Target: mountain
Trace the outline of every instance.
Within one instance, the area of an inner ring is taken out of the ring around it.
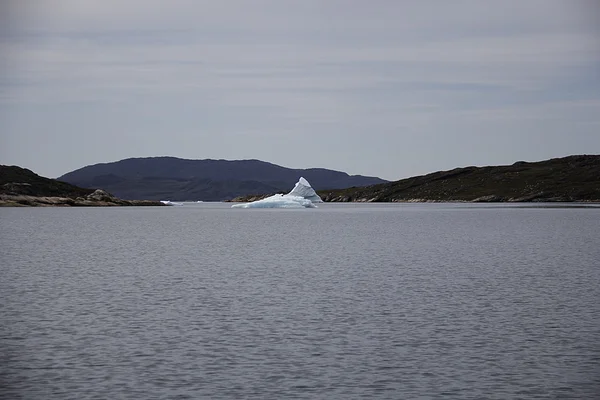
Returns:
[[[508,166],[467,167],[433,173],[392,182],[365,187],[336,190],[316,191],[324,201],[364,201],[387,202],[424,201],[463,201],[486,202],[517,201],[600,201],[600,155],[575,155],[538,162],[526,162],[520,161]]]
[[[134,206],[144,206],[149,205],[162,207],[163,203],[157,202],[132,200],[132,201],[119,199],[102,190],[86,189],[64,182],[39,176],[30,170],[15,166],[0,165],[0,206]]]
[[[305,177],[315,189],[339,189],[357,186],[364,186],[387,182],[380,178],[357,175],[351,176],[343,172],[320,168],[304,169],[290,169],[259,160],[191,160],[172,157],[153,157],[151,158],[132,158],[115,162],[92,165],[67,173],[57,179],[86,188],[101,188],[110,192],[123,199],[131,199],[140,198],[154,200],[197,200],[216,201],[232,199],[237,196],[252,194],[263,194],[289,190],[301,176]]]

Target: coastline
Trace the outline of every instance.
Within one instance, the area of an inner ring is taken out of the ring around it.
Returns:
[[[69,197],[47,196],[37,196],[14,194],[0,194],[0,207],[108,207],[131,206],[168,206],[160,201],[142,200],[125,200],[117,198],[102,190],[97,190],[86,196],[73,198]]]
[[[496,196],[485,196],[473,199],[434,199],[420,198],[380,199],[376,197],[370,198],[353,198],[349,196],[340,196],[332,197],[322,192],[316,192],[322,196],[324,203],[522,203],[526,204],[531,203],[583,203],[600,204],[600,199],[568,199],[561,197],[538,197],[526,196],[518,198],[503,198]],[[266,194],[264,195],[256,195],[242,196],[229,200],[224,201],[233,203],[258,201],[274,194]]]

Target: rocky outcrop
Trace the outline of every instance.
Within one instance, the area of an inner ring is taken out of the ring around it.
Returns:
[[[0,206],[13,206],[20,207],[29,206],[52,207],[94,207],[117,206],[164,206],[162,202],[141,200],[122,200],[101,189],[94,190],[82,188],[52,179],[41,177],[29,170],[14,166],[0,166]]]
[[[12,206],[21,207],[25,206],[36,207],[96,207],[119,206],[165,206],[161,202],[142,200],[122,200],[110,195],[106,196],[93,196],[93,194],[83,197],[72,198],[66,197],[38,196],[0,194],[0,206]]]
[[[475,202],[500,202],[505,200],[501,197],[493,194],[489,195],[487,195],[476,198],[470,201]]]

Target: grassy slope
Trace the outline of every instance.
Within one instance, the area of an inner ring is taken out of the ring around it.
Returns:
[[[458,168],[448,171],[443,171],[384,184],[339,190],[329,190],[317,191],[325,201],[377,201],[381,202],[418,200],[437,201],[471,201],[479,199],[485,201],[600,201],[600,155],[586,155],[584,156],[572,156],[531,163],[519,162],[509,166],[472,167]]]

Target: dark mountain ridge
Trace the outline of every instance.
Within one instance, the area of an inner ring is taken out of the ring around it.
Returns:
[[[459,201],[492,202],[515,201],[519,202],[538,201],[560,201],[564,202],[585,201],[600,201],[600,155],[574,155],[565,157],[536,162],[519,161],[511,165],[478,167],[472,166],[445,171],[441,171],[388,183],[338,190],[317,191],[324,201],[363,201],[386,202],[427,201]]]
[[[321,168],[293,169],[258,160],[192,160],[173,157],[153,157],[149,158],[131,158],[115,162],[90,165],[63,175],[57,179],[85,188],[102,188],[124,199],[143,198],[153,200],[197,200],[218,201],[255,193],[261,194],[290,190],[301,176],[305,177],[315,189],[340,189],[355,186],[364,186],[387,182],[381,178],[356,175],[352,176],[343,172]]]

